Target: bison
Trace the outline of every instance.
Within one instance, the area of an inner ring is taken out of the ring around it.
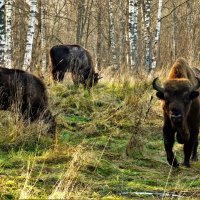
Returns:
[[[73,81],[75,85],[79,85],[81,83],[86,88],[90,88],[97,83],[100,78],[98,73],[95,73],[91,55],[90,54],[87,50],[82,47],[78,45],[55,45],[57,46],[53,46],[50,50],[51,73],[53,80],[58,81],[63,81],[65,72],[71,72],[72,78]]]
[[[26,121],[32,122],[38,119],[42,119],[45,123],[49,123],[49,127],[48,132],[55,137],[56,130],[56,126],[55,117],[53,116],[48,108],[48,99],[46,91],[46,88],[44,84],[40,79],[33,75],[27,72],[17,69],[9,69],[0,67],[0,109],[3,110],[17,111],[19,115]]]
[[[198,160],[197,150],[198,146],[199,123],[200,121],[200,101],[199,90],[200,82],[184,58],[179,58],[173,65],[170,71],[168,79],[164,83],[162,88],[157,82],[157,78],[154,79],[152,84],[154,89],[157,90],[156,96],[161,100],[162,100],[162,104],[164,119],[163,131],[164,145],[168,160],[169,164],[175,167],[180,166],[172,151],[176,136],[178,143],[184,144],[183,148],[184,154],[184,158],[183,165],[189,167],[190,167],[190,158],[195,161]]]

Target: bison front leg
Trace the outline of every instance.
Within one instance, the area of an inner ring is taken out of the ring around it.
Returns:
[[[194,161],[198,161],[198,151],[197,153],[198,145],[198,137],[197,137],[194,142],[193,153],[192,154],[192,158],[190,158]]]
[[[163,128],[163,133],[164,145],[167,156],[168,163],[174,167],[178,167],[179,165],[177,160],[174,155],[173,151],[172,151],[174,143],[174,139],[175,131],[172,129],[171,124],[165,124]]]
[[[184,160],[183,165],[187,166],[185,167],[190,167],[190,159],[192,154],[192,160],[198,160],[197,150],[198,146],[198,130],[195,131],[193,130],[192,134],[189,140],[189,141],[184,144]]]

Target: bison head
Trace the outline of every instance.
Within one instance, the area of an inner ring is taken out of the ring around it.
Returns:
[[[199,88],[200,84],[198,79],[197,78],[196,84],[192,86],[188,79],[174,79],[168,80],[165,82],[163,87],[162,87],[156,83],[158,82],[156,82],[158,78],[153,79],[153,88],[157,91],[156,95],[159,99],[163,101],[162,103],[163,107],[164,115],[169,119],[174,130],[177,131],[177,139],[178,139],[180,143],[185,143],[184,142],[189,140],[189,132],[187,122],[188,116],[190,112],[192,102],[199,96],[199,91],[195,91]]]

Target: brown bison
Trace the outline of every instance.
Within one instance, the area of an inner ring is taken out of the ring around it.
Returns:
[[[198,146],[199,123],[200,121],[200,105],[199,88],[200,84],[199,80],[195,75],[192,69],[189,67],[187,62],[182,58],[178,58],[170,70],[168,80],[163,84],[163,88],[156,83],[157,79],[156,77],[153,81],[153,88],[157,91],[156,95],[162,102],[163,113],[164,117],[163,134],[165,150],[167,155],[167,159],[170,165],[175,166],[175,167],[179,165],[177,159],[176,159],[172,150],[175,139],[175,135],[176,133],[176,138],[179,143],[184,144],[183,151],[184,149],[184,160],[183,164],[188,167],[190,167],[190,158],[195,161],[198,160],[197,150]]]
[[[58,81],[63,81],[64,76],[65,72],[71,72],[72,76],[72,79],[75,85],[77,85],[80,83],[84,85],[82,86],[89,88],[96,84],[100,78],[98,73],[95,73],[91,55],[90,54],[87,50],[82,47],[78,45],[55,45],[57,46],[53,46],[50,50],[51,72],[53,80]]]
[[[38,119],[42,119],[47,123],[49,123],[49,128],[48,132],[55,137],[56,128],[56,124],[55,119],[48,108],[48,99],[45,86],[41,80],[35,76],[27,72],[21,70],[15,69],[9,69],[0,67],[0,109],[3,110],[17,111],[22,118],[26,121],[32,122]]]

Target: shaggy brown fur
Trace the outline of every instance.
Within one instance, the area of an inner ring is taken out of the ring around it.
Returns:
[[[156,94],[158,98],[162,100],[162,104],[164,117],[164,123],[163,130],[164,144],[167,155],[167,159],[170,165],[177,166],[179,165],[176,159],[172,150],[174,142],[175,135],[179,143],[184,144],[184,160],[183,165],[190,167],[190,160],[191,154],[194,161],[198,159],[197,153],[198,141],[199,128],[200,116],[200,100],[199,93],[198,89],[200,84],[193,71],[189,66],[187,62],[182,58],[178,58],[172,67],[169,74],[168,80],[163,84],[165,86],[162,88],[156,84],[157,77],[153,82],[153,88],[158,91]]]

